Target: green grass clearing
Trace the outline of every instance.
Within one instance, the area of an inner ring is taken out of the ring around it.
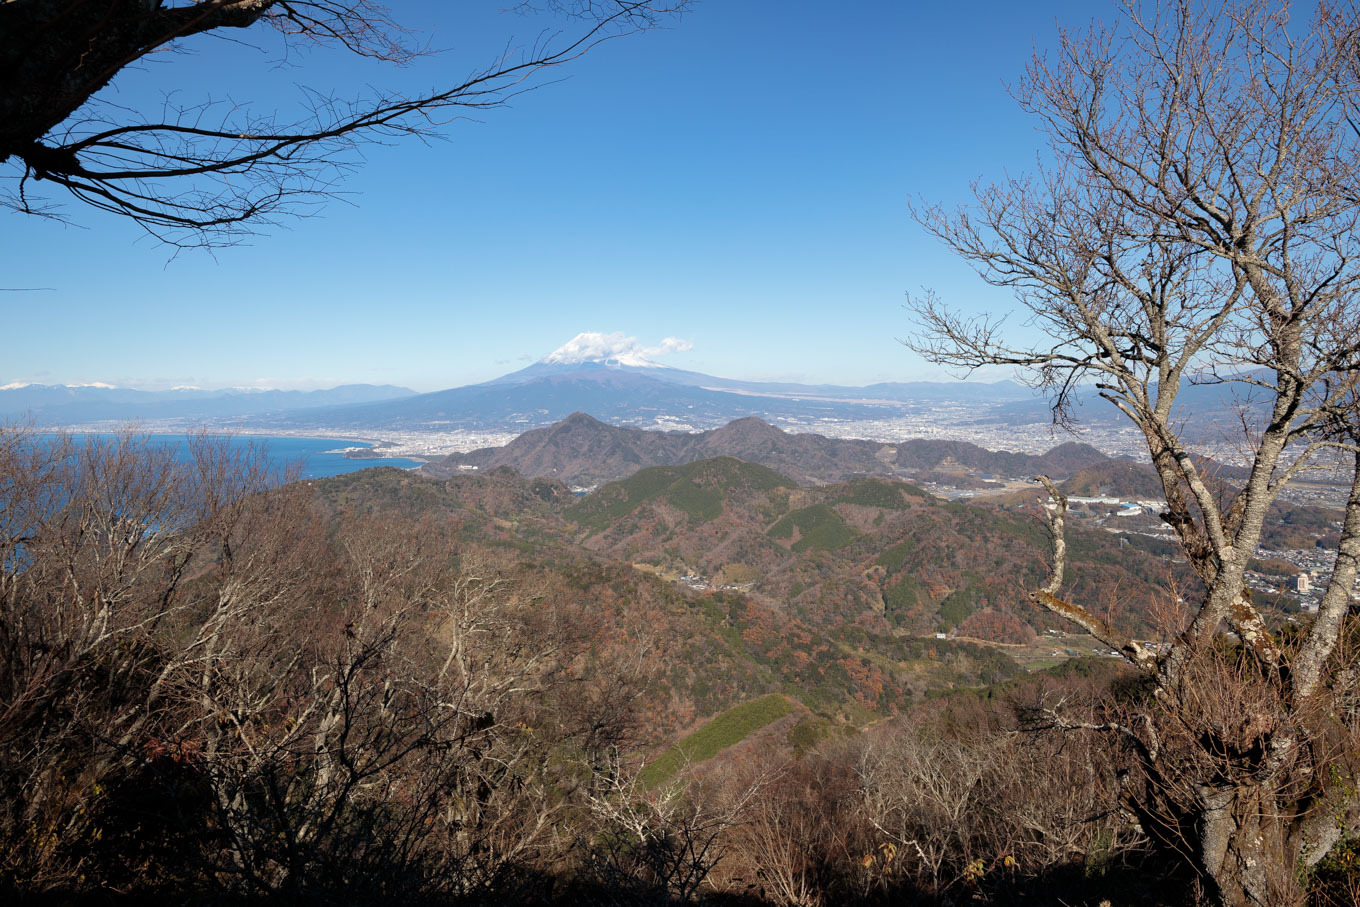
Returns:
[[[781,694],[771,694],[742,704],[721,713],[708,723],[685,737],[644,768],[640,775],[641,782],[648,787],[654,787],[668,780],[687,765],[703,762],[713,757],[723,750],[740,742],[752,733],[770,724],[792,711],[793,707]]]

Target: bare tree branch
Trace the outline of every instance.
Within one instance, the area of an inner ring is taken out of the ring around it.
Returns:
[[[129,111],[103,104],[94,96],[124,68],[149,54],[218,30],[274,27],[290,42],[318,43],[388,63],[406,63],[425,52],[377,3],[287,0],[201,0],[172,8],[133,0],[18,0],[0,5],[0,110],[0,161],[17,170],[16,187],[4,203],[18,212],[54,216],[57,211],[37,192],[56,185],[87,205],[131,218],[158,239],[174,245],[228,244],[281,217],[305,214],[336,194],[342,177],[358,165],[357,149],[365,143],[434,136],[459,117],[503,105],[517,94],[541,86],[538,76],[571,62],[606,41],[669,21],[684,9],[686,0],[553,4],[551,12],[582,24],[572,34],[546,33],[521,49],[513,49],[455,84],[415,96],[379,93],[369,98],[344,100],[323,89],[306,89],[304,118],[292,121],[214,101],[166,109],[140,119]]]

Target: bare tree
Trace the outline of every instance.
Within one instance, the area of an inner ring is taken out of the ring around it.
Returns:
[[[185,719],[177,680],[227,626],[219,614],[197,625],[197,640],[178,658],[167,658],[157,641],[190,621],[182,591],[206,551],[226,553],[214,543],[237,532],[243,512],[231,503],[255,498],[280,479],[250,447],[236,450],[195,438],[187,463],[170,448],[149,446],[130,435],[77,443],[65,436],[47,440],[30,431],[0,427],[0,708],[0,846],[11,882],[35,891],[68,885],[90,871],[111,790],[145,766],[147,745],[163,746]]]
[[[925,719],[888,725],[863,741],[855,763],[864,818],[872,828],[877,851],[867,855],[864,864],[871,878],[884,885],[909,881],[928,891],[942,891],[957,885],[1006,884],[1008,874],[1023,873],[1032,878],[1079,863],[1090,869],[1137,846],[1140,835],[1127,833],[1114,809],[1111,759],[1102,758],[1094,741],[1072,741],[1055,734],[1021,734],[1012,728],[967,729]]]
[[[1054,53],[1034,60],[1014,94],[1048,134],[1045,161],[1035,175],[974,187],[976,204],[952,212],[924,205],[917,219],[995,285],[1009,287],[1045,337],[1033,345],[1017,344],[997,318],[960,315],[929,294],[910,300],[922,332],[908,343],[933,361],[966,368],[1011,364],[1050,393],[1056,419],[1067,420],[1077,395],[1094,390],[1139,428],[1167,500],[1163,515],[1206,591],[1164,653],[1139,643],[1077,603],[1062,599],[1064,499],[1050,482],[1054,569],[1033,601],[1089,631],[1149,676],[1154,693],[1130,722],[1086,722],[1124,740],[1146,786],[1132,797],[1150,831],[1178,840],[1227,904],[1287,904],[1303,897],[1299,867],[1312,867],[1356,827],[1355,771],[1336,742],[1354,737],[1357,716],[1338,706],[1354,695],[1355,663],[1340,645],[1360,550],[1360,444],[1355,388],[1360,377],[1360,135],[1355,124],[1357,19],[1351,3],[1322,3],[1306,28],[1290,21],[1287,4],[1250,0],[1126,0],[1120,26],[1063,35]],[[1316,618],[1296,642],[1284,644],[1272,634],[1243,581],[1270,506],[1294,479],[1323,465],[1344,469],[1350,488],[1335,565]],[[1176,400],[1192,381],[1238,388],[1246,480],[1231,489],[1203,474]],[[1225,624],[1239,643],[1225,647],[1218,636]]]
[[[239,567],[231,572],[241,581],[214,584],[213,614],[237,601],[249,611],[234,614],[181,684],[201,706],[195,713],[200,750],[197,764],[213,797],[212,817],[221,845],[209,854],[213,877],[230,893],[354,898],[362,891],[511,897],[511,878],[535,857],[558,813],[540,771],[542,737],[525,732],[536,721],[529,701],[553,682],[558,652],[571,635],[543,622],[529,599],[488,565],[455,564],[436,526],[371,519],[344,527],[337,583],[317,585],[324,574],[300,569],[299,533],[252,532],[237,553],[283,589],[267,600]],[[296,590],[275,567],[283,561],[313,588]]]
[[[188,47],[203,37],[271,29],[281,34],[287,46],[320,45],[390,64],[408,63],[426,49],[378,3],[323,0],[187,0],[173,5],[154,0],[3,0],[0,4],[0,164],[10,164],[17,184],[4,200],[6,206],[28,214],[58,214],[44,194],[46,185],[60,187],[83,203],[129,217],[158,238],[176,245],[225,244],[285,214],[309,211],[333,192],[340,177],[357,163],[356,146],[403,136],[430,136],[458,115],[499,106],[514,94],[535,86],[543,71],[566,64],[608,39],[664,23],[680,13],[687,0],[573,0],[520,7],[566,19],[565,31],[543,33],[520,49],[511,41],[497,59],[451,84],[420,95],[383,94],[343,101],[321,86],[307,92],[304,117],[294,120],[208,100],[141,113],[100,101],[99,93],[127,67],[156,53]]]
[[[763,777],[758,795],[750,800],[739,821],[727,835],[727,858],[721,868],[727,877],[724,889],[735,894],[757,891],[763,900],[786,907],[811,907],[866,898],[865,891],[843,885],[846,877],[855,878],[864,851],[873,847],[862,839],[868,822],[855,770],[857,750],[836,740],[833,745],[822,745],[814,752],[772,763],[766,753],[747,772]]]
[[[217,892],[228,899],[417,900],[438,896],[516,902],[566,860],[565,816],[592,769],[590,751],[630,732],[616,702],[629,700],[624,677],[612,679],[609,696],[594,696],[575,669],[593,642],[569,609],[540,595],[540,576],[461,545],[447,524],[398,518],[324,517],[308,484],[284,481],[258,449],[197,437],[181,452],[130,435],[78,442],[0,426],[0,859],[6,868],[0,886],[22,894],[74,896],[110,888],[155,893],[157,884]],[[563,723],[555,713],[564,692],[583,714]]]
[[[945,875],[946,867],[956,869],[972,862],[977,838],[975,826],[984,819],[980,802],[1005,739],[992,740],[990,748],[922,734],[915,738],[900,734],[887,746],[865,747],[858,769],[868,819],[903,864],[907,864],[935,890],[954,880]]]
[[[722,836],[741,819],[745,810],[761,791],[767,778],[738,778],[726,791],[719,791],[721,778],[702,782],[681,778],[651,789],[639,779],[639,773],[615,752],[603,784],[590,798],[594,835],[583,847],[586,879],[595,885],[598,898],[604,903],[622,905],[691,902],[724,855]]]

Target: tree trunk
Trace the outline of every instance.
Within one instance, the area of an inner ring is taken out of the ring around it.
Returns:
[[[1305,894],[1299,870],[1301,856],[1295,835],[1290,833],[1290,820],[1284,816],[1270,790],[1251,782],[1203,788],[1201,792],[1204,811],[1201,828],[1201,862],[1225,907],[1291,907],[1305,903]]]

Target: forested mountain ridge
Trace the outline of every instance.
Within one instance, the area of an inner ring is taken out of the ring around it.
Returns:
[[[730,456],[772,468],[802,484],[844,481],[857,476],[910,476],[952,462],[976,472],[1031,476],[1040,472],[1062,478],[1084,467],[1111,460],[1091,446],[1069,441],[1042,455],[990,451],[967,442],[914,439],[891,443],[826,437],[811,433],[788,433],[755,417],[740,418],[722,427],[700,432],[664,432],[612,426],[580,411],[551,426],[526,432],[506,445],[453,454],[422,467],[424,473],[444,477],[455,472],[510,466],[526,476],[548,476],[571,484],[588,486],[621,479],[647,466],[669,466],[720,456]]]
[[[1009,513],[990,506],[945,502],[905,482],[867,477],[833,485],[802,487],[734,460],[716,459],[676,468],[655,467],[599,489],[562,514],[582,528],[579,545],[619,561],[649,564],[666,573],[697,576],[714,585],[740,587],[775,607],[827,627],[851,620],[887,632],[895,628],[918,634],[959,629],[976,613],[1005,613],[1017,622],[1043,626],[1045,621],[1026,602],[1025,591],[1041,579],[1049,539],[1034,516]],[[1170,565],[1139,540],[1130,545],[1105,532],[1073,531],[1073,587],[1094,595],[1117,588],[1131,628],[1144,626],[1150,605],[1169,579]]]
[[[357,512],[378,506],[460,522],[470,539],[519,552],[516,556],[540,563],[586,559],[600,564],[632,565],[699,589],[737,591],[766,607],[831,631],[855,623],[877,633],[933,634],[987,623],[986,615],[1003,615],[1012,635],[1048,625],[1026,602],[1025,591],[1041,578],[1049,540],[1037,517],[988,505],[947,502],[901,480],[867,477],[829,485],[803,486],[769,468],[725,456],[674,466],[646,468],[582,497],[569,494],[563,484],[543,478],[526,479],[503,467],[440,479],[393,470],[374,470],[316,483],[325,498]],[[1071,581],[1080,592],[1110,597],[1104,590],[1118,589],[1120,620],[1131,629],[1145,627],[1151,602],[1166,586],[1172,569],[1153,540],[1120,540],[1108,532],[1073,529]]]
[[[657,675],[643,704],[653,744],[696,719],[769,692],[785,692],[827,717],[857,721],[899,711],[929,690],[990,682],[1019,673],[1019,667],[1002,653],[967,642],[894,638],[889,625],[867,614],[800,615],[769,595],[709,582],[684,581],[671,570],[619,557],[593,543],[591,533],[613,524],[616,514],[655,509],[693,522],[695,543],[724,527],[755,526],[755,536],[780,514],[774,509],[759,513],[763,494],[798,489],[795,483],[765,468],[728,458],[645,471],[622,487],[609,487],[582,500],[548,479],[524,479],[505,468],[440,481],[391,468],[367,470],[311,484],[321,506],[339,523],[398,514],[450,535],[467,556],[514,565],[522,583],[540,596],[579,611],[603,645],[651,649]],[[772,557],[788,560],[788,551],[771,542]],[[742,569],[734,562],[727,571],[738,579]],[[941,655],[927,665],[927,649]]]

